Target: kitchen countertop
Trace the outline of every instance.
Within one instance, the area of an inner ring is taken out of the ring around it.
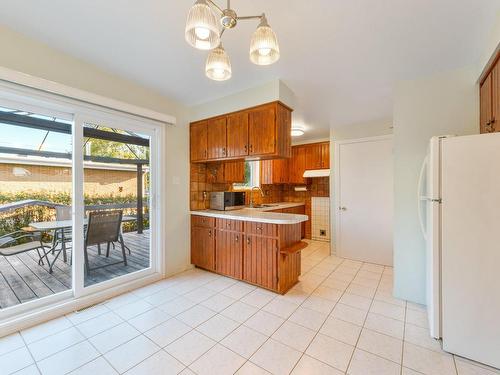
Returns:
[[[299,203],[283,202],[281,203],[272,203],[273,206],[269,207],[255,208],[246,208],[235,210],[226,211],[210,210],[202,210],[190,211],[191,214],[196,215],[219,218],[237,220],[266,223],[277,224],[297,224],[308,220],[308,215],[267,212],[270,211],[294,207],[303,206],[305,203]]]

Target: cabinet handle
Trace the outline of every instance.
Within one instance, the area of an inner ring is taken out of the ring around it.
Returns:
[[[262,229],[264,228],[260,227],[255,228],[260,231],[262,231]]]
[[[247,239],[247,243],[249,246],[251,242],[249,236]]]
[[[244,148],[245,155],[248,151],[248,147],[245,143]]]
[[[239,242],[239,236],[236,236],[235,241],[238,242]]]
[[[227,223],[227,227],[231,227],[231,223]]]
[[[226,148],[222,148],[222,153],[224,157],[226,154]]]
[[[212,230],[209,230],[209,237],[212,237]]]
[[[207,155],[207,150],[204,150],[204,156],[206,159]]]
[[[253,152],[253,146],[254,145],[250,144],[249,149],[250,152]]]

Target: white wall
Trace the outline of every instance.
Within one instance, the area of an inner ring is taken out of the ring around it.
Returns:
[[[186,108],[154,91],[147,89],[128,80],[113,75],[99,69],[92,65],[76,59],[6,28],[0,26],[0,44],[5,52],[0,55],[0,66],[4,67],[112,98],[175,116],[177,120],[177,125],[167,127],[166,136],[166,192],[164,192],[165,212],[167,220],[165,228],[166,240],[165,248],[167,273],[170,274],[181,271],[190,266],[189,257],[189,219],[188,215],[189,207],[189,151],[188,112]]]
[[[425,303],[425,246],[418,222],[417,203],[417,182],[420,168],[426,153],[429,140],[432,136],[446,134],[466,135],[479,132],[479,127],[477,73],[477,66],[444,73],[418,80],[401,82],[396,86],[394,105],[394,157],[395,211],[394,234],[394,262],[395,280],[394,293],[396,297],[420,303]]]

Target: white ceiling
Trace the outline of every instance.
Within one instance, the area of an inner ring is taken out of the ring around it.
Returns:
[[[241,15],[259,14],[264,10],[280,41],[281,58],[276,64],[266,67],[254,66],[248,59],[249,41],[257,23],[251,21],[241,22],[237,28],[224,34],[223,41],[232,61],[233,79],[225,82],[212,82],[203,75],[206,52],[195,50],[184,41],[184,25],[187,12],[194,0],[1,0],[0,23],[60,50],[112,72],[152,88],[189,106],[212,100],[278,78],[282,80],[294,91],[298,99],[298,114],[310,129],[309,138],[327,136],[329,125],[343,125],[392,117],[392,90],[396,80],[409,79],[471,64],[477,63],[500,4],[499,0],[254,0],[232,0],[232,7]],[[215,0],[222,6],[223,0]]]

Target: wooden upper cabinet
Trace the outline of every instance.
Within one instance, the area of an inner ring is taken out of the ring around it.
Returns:
[[[207,137],[208,159],[218,159],[226,157],[226,117],[225,117],[208,120]]]
[[[486,133],[491,132],[491,128],[492,110],[492,73],[490,73],[482,84],[480,88],[480,129],[481,133]]]
[[[208,129],[207,127],[208,121],[199,121],[201,122],[192,123],[190,127],[190,153],[191,161],[202,161],[207,160],[208,154],[207,146],[208,146],[207,140],[208,134]]]
[[[276,149],[276,106],[266,106],[250,111],[249,116],[249,155],[257,155],[274,154]]]
[[[238,182],[239,183],[245,182],[245,161],[235,161],[233,162],[224,162],[224,178],[225,182],[232,183]]]
[[[274,159],[291,157],[291,109],[279,102],[274,102],[197,122],[191,124],[191,162],[215,161],[227,159],[243,159],[250,156],[254,159]]]
[[[330,167],[330,143],[328,142],[321,144],[321,168],[324,169],[329,169]]]
[[[261,164],[260,171],[260,180],[261,184],[278,184],[287,183],[290,181],[289,160],[287,159],[275,159],[271,160],[263,160],[259,163]]]
[[[289,182],[296,184],[302,184],[306,182],[303,176],[305,169],[305,160],[306,148],[303,146],[293,146],[292,149],[292,157],[289,164],[290,178]]]
[[[240,112],[227,116],[227,157],[244,157],[248,155],[248,132],[249,116],[248,112],[244,111],[245,112]]]
[[[322,159],[321,161],[322,151],[321,144],[311,144],[306,146],[305,160],[306,168],[307,170],[320,169],[321,169],[321,167]]]

